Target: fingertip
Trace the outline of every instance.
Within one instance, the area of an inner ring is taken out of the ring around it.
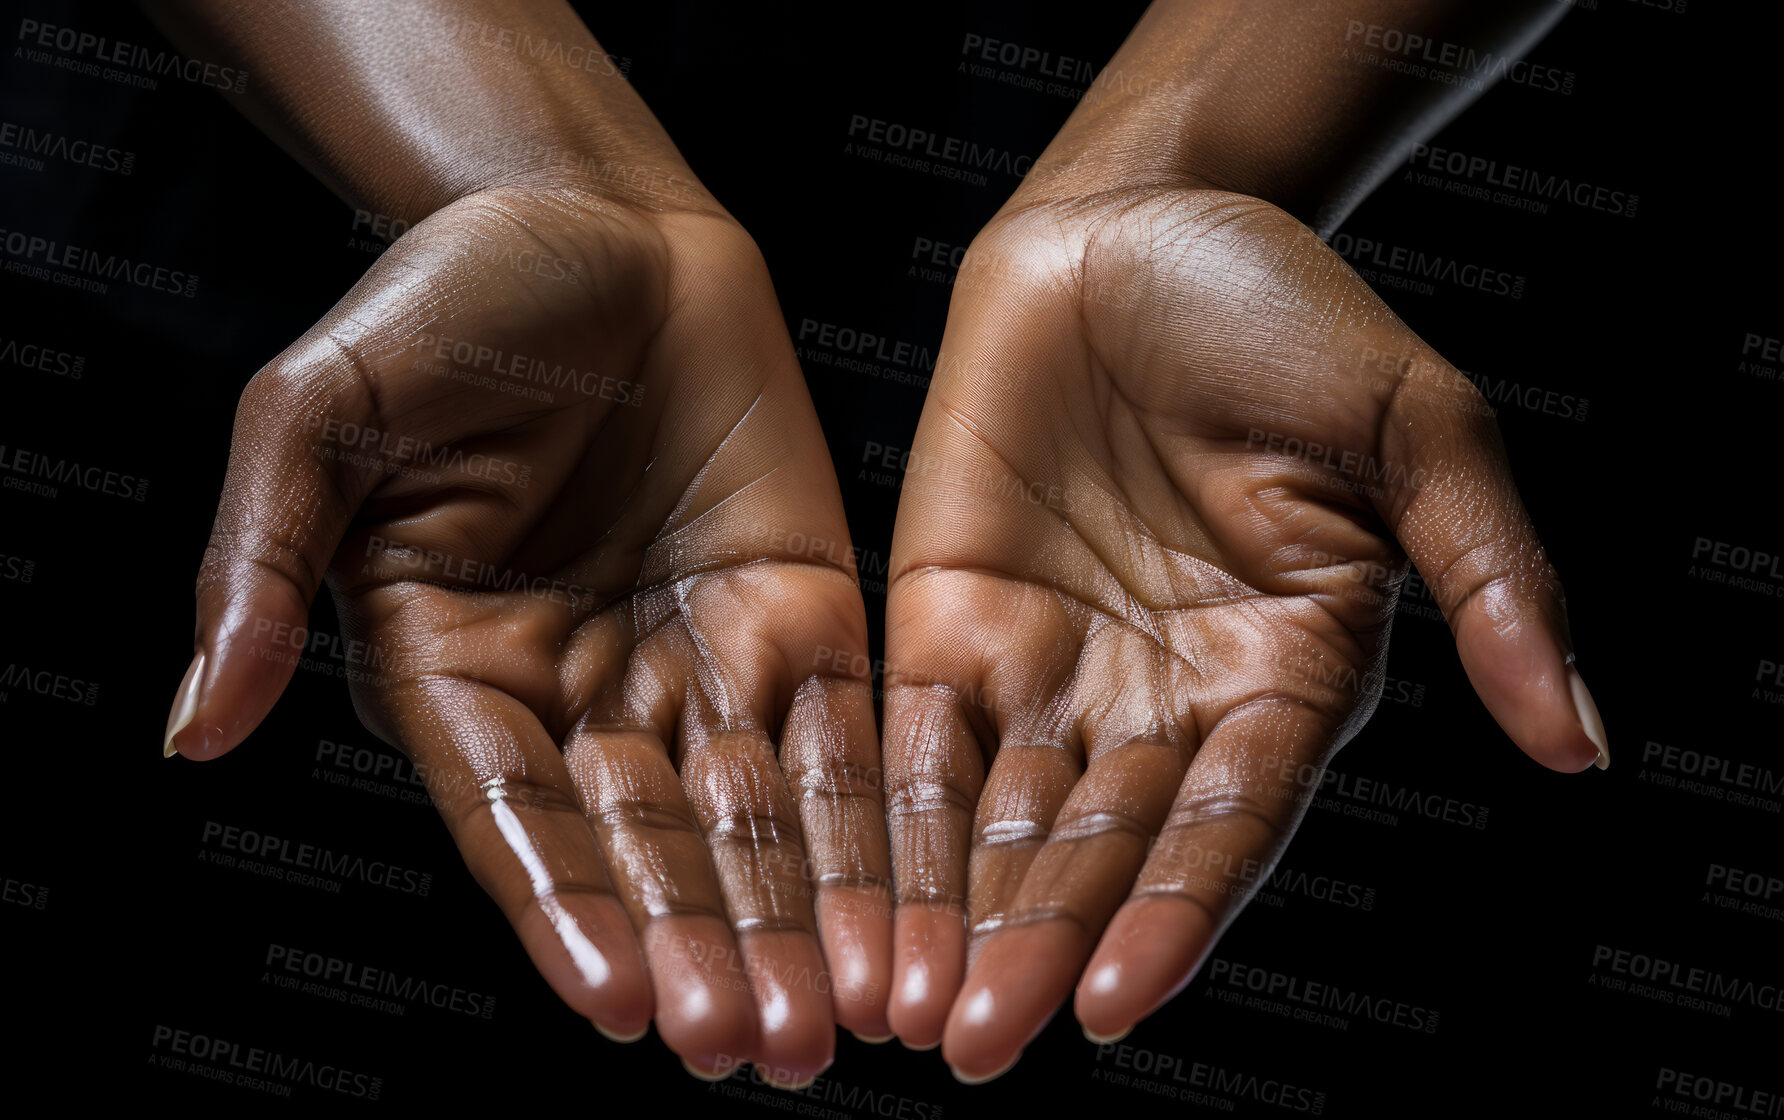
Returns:
[[[837,888],[820,890],[816,904],[824,958],[831,972],[835,1023],[862,1038],[883,1040],[892,1034],[887,1015],[888,996],[892,978],[892,924],[889,899],[883,890]]]
[[[643,1027],[629,1034],[623,1035],[603,1025],[600,1021],[591,1019],[591,1024],[598,1033],[608,1040],[619,1044],[626,1045],[640,1041],[648,1034],[649,1028],[648,1023]]]
[[[1597,707],[1561,641],[1559,623],[1551,623],[1544,614],[1501,604],[1484,603],[1466,613],[1457,630],[1457,649],[1473,688],[1501,728],[1524,753],[1546,768],[1565,773],[1578,773],[1609,758]]]
[[[1602,720],[1595,701],[1569,655],[1568,667],[1570,691],[1582,732],[1591,743],[1596,753],[1593,763],[1598,770],[1608,769],[1610,762],[1608,743]]]
[[[1134,1029],[1131,1025],[1116,1032],[1108,1035],[1099,1034],[1080,1024],[1082,1032],[1088,1041],[1101,1046],[1113,1045],[1125,1039]]]
[[[900,905],[894,918],[892,987],[887,1005],[888,1026],[906,1047],[915,1050],[929,1050],[941,1043],[948,1014],[965,976],[966,932],[962,912],[943,905]]]
[[[748,966],[749,983],[757,1014],[756,1042],[751,1061],[766,1080],[780,1088],[807,1084],[832,1064],[835,1050],[835,1023],[827,974],[816,940],[802,931],[744,932],[737,938]]]
[[[717,918],[694,915],[670,915],[653,920],[644,928],[644,950],[655,1000],[655,1024],[666,1046],[681,1057],[692,1073],[710,1079],[721,1078],[748,1060],[755,1047],[756,1010],[729,927]]]
[[[591,1021],[603,1035],[616,1041],[634,1041],[648,1031],[655,998],[626,913],[612,896],[559,895],[527,909],[516,929],[540,974],[568,1007]]]
[[[987,1080],[1010,1067],[1049,1020],[1068,993],[1090,947],[1089,936],[1076,920],[1046,920],[993,933],[950,1010],[944,1033],[942,1054],[957,1076]]]
[[[1184,899],[1165,895],[1130,900],[1118,911],[1098,945],[1076,988],[1073,1011],[1088,1038],[1103,1044],[1113,1043],[1188,985],[1212,946],[1215,931],[1212,919],[1204,908]]]
[[[971,1086],[983,1084],[998,1079],[1008,1072],[1021,1059],[1019,1053],[1006,1064],[987,1073],[973,1073],[950,1064],[950,1072],[961,1084]]]
[[[722,1061],[712,1066],[702,1066],[689,1059],[684,1057],[681,1062],[684,1070],[696,1079],[711,1083],[721,1082],[729,1078],[743,1063],[739,1062],[734,1063]]]
[[[216,663],[200,648],[189,665],[176,691],[164,732],[163,757],[168,758],[178,755],[193,761],[204,761],[218,757],[236,745],[226,735],[213,708],[210,667]]]
[[[200,645],[174,697],[164,738],[164,757],[176,753],[196,762],[215,759],[238,747],[263,722],[287,687],[309,644],[308,610],[293,590],[266,580],[232,599],[219,620],[206,619],[201,604]]]

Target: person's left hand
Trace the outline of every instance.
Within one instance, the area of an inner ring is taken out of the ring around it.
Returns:
[[[972,245],[959,276],[936,372],[912,449],[898,515],[890,576],[884,740],[888,812],[898,896],[890,1025],[909,1046],[936,1044],[962,1080],[982,1080],[1007,1068],[1075,985],[1077,1018],[1094,1039],[1118,1037],[1183,987],[1285,847],[1330,757],[1370,715],[1381,689],[1388,630],[1409,555],[1446,611],[1469,679],[1508,735],[1544,766],[1575,772],[1602,758],[1603,728],[1572,662],[1561,589],[1522,507],[1487,406],[1472,385],[1432,351],[1312,232],[1271,204],[1184,181],[1078,195],[1026,186]]]

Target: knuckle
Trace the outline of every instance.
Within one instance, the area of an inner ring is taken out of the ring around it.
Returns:
[[[1282,807],[1261,799],[1249,792],[1230,792],[1216,795],[1185,798],[1171,808],[1160,834],[1161,843],[1197,845],[1199,836],[1207,832],[1225,833],[1232,826],[1251,822],[1262,827],[1268,839],[1284,834],[1285,826],[1281,818]]]
[[[888,818],[909,818],[941,812],[952,812],[971,817],[977,799],[949,776],[933,777],[904,776],[889,779],[886,788],[886,810]]]
[[[757,850],[783,844],[797,845],[799,833],[796,823],[776,806],[770,804],[731,805],[703,814],[703,832],[708,846],[713,849],[730,848],[753,852]]]
[[[601,800],[588,813],[591,820],[604,829],[616,829],[648,833],[685,833],[697,835],[699,831],[694,821],[680,809],[646,798],[629,797]]]
[[[457,803],[444,808],[448,824],[455,826],[486,818],[493,821],[496,804],[502,804],[511,810],[534,811],[544,813],[569,813],[581,818],[583,812],[574,798],[554,784],[512,773],[481,782],[464,791],[455,799]]]
[[[881,771],[845,757],[826,755],[813,760],[797,759],[790,762],[787,768],[788,783],[795,798],[801,802],[811,797],[834,799],[854,798],[878,802],[881,796]]]

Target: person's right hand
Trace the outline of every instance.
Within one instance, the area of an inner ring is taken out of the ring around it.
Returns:
[[[242,395],[221,505],[199,578],[196,654],[168,720],[167,751],[207,760],[236,747],[269,713],[297,663],[311,600],[327,579],[349,640],[367,643],[351,691],[367,727],[416,761],[472,872],[508,916],[540,971],[566,1003],[614,1038],[641,1034],[650,1020],[697,1074],[722,1074],[747,1059],[794,1083],[819,1073],[833,1056],[835,1021],[867,1037],[885,1036],[890,926],[887,844],[880,800],[864,616],[835,475],[761,258],[750,238],[703,193],[685,206],[621,200],[565,179],[535,179],[481,190],[440,209],[397,241],[326,318],[258,373]]]

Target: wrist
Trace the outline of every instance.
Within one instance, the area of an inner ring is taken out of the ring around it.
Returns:
[[[441,206],[474,194],[502,188],[567,191],[574,195],[647,212],[691,210],[722,211],[716,201],[663,137],[662,144],[638,143],[589,142],[587,138],[544,138],[523,133],[488,137],[477,155],[488,167],[480,173],[428,189]]]
[[[1246,116],[1240,92],[1208,88],[1198,75],[1175,68],[1125,66],[1119,54],[1103,72],[1012,197],[1010,206],[1095,196],[1193,189],[1233,191],[1286,205],[1303,186],[1291,181],[1322,161],[1323,154],[1304,145],[1285,157],[1279,144],[1262,129],[1235,130],[1232,120]]]
[[[1427,135],[1467,104],[1511,60],[1522,58],[1566,9],[1564,5],[1524,0],[1495,5],[1462,4],[1459,0],[1353,0],[1317,5],[1298,0],[1207,0],[1194,4],[1154,3],[1099,76],[1033,170],[1034,192],[1084,194],[1152,184],[1211,187],[1262,199],[1327,233]],[[1438,61],[1413,74],[1380,58],[1376,41],[1436,44]]]

